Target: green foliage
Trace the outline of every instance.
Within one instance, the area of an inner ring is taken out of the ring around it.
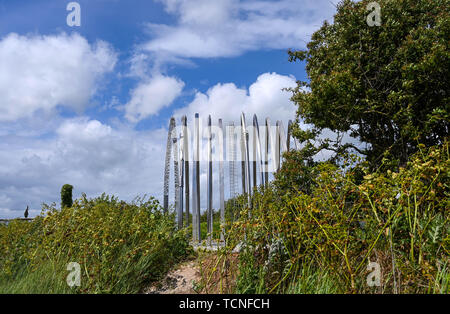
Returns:
[[[450,161],[447,141],[444,145],[428,149],[419,145],[419,150],[404,167],[396,171],[371,171],[367,162],[357,162],[351,158],[340,166],[329,163],[322,163],[311,169],[312,182],[309,194],[300,190],[286,194],[272,186],[255,191],[251,210],[245,206],[245,200],[234,208],[241,210],[239,218],[228,226],[227,248],[217,253],[218,259],[228,259],[232,257],[231,251],[237,246],[241,247],[239,259],[239,273],[234,291],[245,293],[327,292],[380,293],[448,293],[450,245],[450,201],[448,188],[450,183]],[[369,287],[366,283],[368,262],[379,262],[382,272],[382,287]],[[317,289],[312,288],[313,282]]]
[[[106,195],[93,199],[87,199],[84,194],[81,199],[75,201],[72,206],[58,210],[53,206],[44,205],[44,213],[31,222],[13,221],[7,226],[0,226],[0,292],[7,293],[137,293],[148,283],[159,279],[175,264],[192,253],[185,232],[175,230],[173,215],[164,214],[157,201],[152,198],[146,200],[138,198],[133,203],[127,203]],[[81,267],[81,287],[70,288],[66,283],[66,278],[69,273],[66,269],[69,262],[78,262]]]
[[[323,270],[315,268],[311,265],[302,265],[302,267],[298,273],[298,279],[288,286],[286,293],[299,294],[333,294],[342,292],[339,285],[337,280],[333,278],[331,274]]]
[[[450,123],[449,106],[449,77],[447,71],[450,66],[449,50],[450,18],[450,0],[380,0],[382,26],[372,27],[367,25],[366,18],[369,13],[365,8],[371,0],[356,1],[344,0],[338,6],[333,23],[324,22],[321,28],[313,34],[306,51],[289,51],[291,61],[300,60],[305,61],[309,82],[300,82],[294,90],[292,99],[298,106],[298,118],[314,125],[310,131],[301,130],[298,125],[294,127],[294,135],[305,144],[306,155],[325,148],[333,150],[338,154],[351,148],[366,156],[369,163],[375,168],[381,163],[383,157],[388,157],[392,162],[392,166],[403,165],[411,154],[418,150],[418,142],[429,146],[441,144],[449,134]],[[313,141],[324,128],[339,132],[336,141],[329,139],[319,141],[319,145],[314,148]],[[348,132],[351,136],[368,145],[366,149],[360,149],[351,144],[341,145],[341,132]]]
[[[213,231],[211,239],[217,240],[220,239],[220,221],[216,220],[214,220],[213,223]],[[204,240],[208,238],[207,226],[207,222],[201,222],[201,226],[200,224],[201,230],[201,239]]]
[[[263,267],[259,267],[258,257],[254,255],[252,250],[246,249],[244,248],[240,253],[238,266],[239,274],[236,283],[235,292],[241,294],[258,294],[265,293],[266,288],[265,283],[265,270]]]
[[[311,191],[313,181],[312,170],[317,163],[313,161],[312,156],[305,156],[305,149],[301,151],[289,151],[284,154],[284,161],[279,171],[275,173],[275,185],[278,190],[282,191],[286,194],[294,194],[298,191],[301,191],[305,193],[310,193]]]
[[[69,184],[64,184],[61,190],[61,208],[67,207],[71,207],[73,205],[73,201],[72,194],[73,186]]]

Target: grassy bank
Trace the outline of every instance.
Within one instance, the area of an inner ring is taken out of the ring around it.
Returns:
[[[203,276],[201,287],[208,292],[259,293],[449,293],[450,269],[450,200],[449,196],[450,172],[449,148],[447,142],[441,146],[428,149],[423,148],[411,158],[409,162],[395,171],[389,170],[370,171],[365,162],[351,158],[339,166],[324,162],[311,170],[311,185],[308,192],[297,190],[292,185],[288,190],[274,185],[255,191],[251,209],[247,207],[245,197],[237,198],[234,210],[235,221],[227,225],[227,247],[209,257],[202,270]],[[380,284],[374,282],[376,269],[373,263],[379,266]],[[242,247],[238,256],[231,251],[238,243]]]
[[[200,253],[199,262],[202,281],[195,282],[196,292],[208,293],[450,293],[450,200],[449,196],[450,172],[449,146],[447,142],[439,147],[423,148],[404,165],[395,170],[370,170],[366,163],[351,157],[341,164],[321,163],[310,169],[311,184],[306,191],[280,183],[283,172],[278,173],[275,183],[254,192],[250,208],[245,194],[226,204],[226,247],[214,253]],[[135,293],[164,276],[167,271],[192,253],[187,240],[193,229],[175,230],[173,215],[165,215],[154,199],[126,203],[104,195],[94,199],[83,198],[75,202],[72,207],[58,210],[53,206],[44,206],[44,212],[32,222],[14,221],[7,226],[0,226],[0,293]],[[76,261],[81,267],[81,286],[71,288],[65,283],[69,272],[66,265]],[[380,284],[373,284],[374,263],[379,266]],[[219,236],[219,214],[215,212],[214,239]],[[201,216],[202,238],[206,237],[206,215]],[[232,252],[239,244],[240,253]]]
[[[76,201],[72,207],[58,210],[53,206],[44,206],[43,214],[31,222],[13,221],[7,226],[0,226],[0,293],[136,293],[153,281],[160,279],[172,266],[192,253],[184,232],[175,230],[173,216],[164,214],[156,201],[139,199],[131,203],[120,201],[116,198],[103,195],[99,198],[91,199],[83,198]],[[77,262],[81,268],[81,286],[68,287],[66,279],[70,272],[66,266],[71,262]]]

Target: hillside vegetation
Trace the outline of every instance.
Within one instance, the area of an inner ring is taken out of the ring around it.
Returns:
[[[297,113],[291,130],[300,147],[284,154],[283,163],[272,184],[254,189],[250,202],[247,194],[226,202],[226,223],[220,227],[216,212],[213,238],[218,238],[222,227],[226,230],[226,246],[213,253],[200,254],[199,262],[202,279],[194,284],[196,292],[211,293],[450,293],[450,238],[449,79],[450,55],[448,47],[450,30],[450,0],[376,0],[382,9],[380,26],[369,27],[367,20],[369,0],[354,1],[344,0],[338,4],[333,23],[325,22],[313,35],[305,50],[287,52],[291,61],[305,61],[308,81],[298,81],[298,87],[290,89]],[[54,206],[45,206],[43,214],[31,222],[15,221],[7,226],[0,226],[0,292],[67,292],[128,293],[138,292],[150,282],[160,279],[171,267],[193,253],[188,241],[192,228],[176,231],[173,214],[164,214],[155,199],[126,203],[105,195],[89,200],[85,197],[72,203],[70,184],[63,187],[61,211]],[[70,288],[66,283],[69,262],[79,262],[82,271],[81,286]],[[202,215],[202,239],[206,238],[206,218]],[[326,152],[327,160],[316,159],[320,152]]]
[[[208,259],[203,270],[204,278],[200,286],[206,291],[258,293],[449,293],[450,274],[449,132],[450,128],[449,101],[449,54],[450,0],[377,0],[381,22],[376,27],[367,22],[373,0],[354,1],[344,0],[339,2],[332,22],[327,21],[313,34],[305,50],[289,51],[290,61],[305,61],[308,80],[298,82],[297,88],[291,88],[292,100],[297,106],[297,122],[292,125],[292,135],[300,142],[299,148],[285,153],[282,167],[275,175],[276,179],[271,185],[253,192],[251,205],[244,195],[228,203],[228,217],[235,217],[234,222],[225,226],[229,230],[226,248]],[[242,248],[239,255],[231,252],[238,245]],[[322,152],[328,157],[319,161],[317,155]]]
[[[14,220],[7,226],[0,226],[0,293],[137,293],[150,282],[160,279],[172,266],[192,253],[184,232],[174,229],[174,216],[164,214],[157,201],[151,198],[148,200],[138,199],[131,203],[120,201],[116,198],[104,195],[94,199],[88,199],[84,196],[70,207],[65,207],[60,210],[53,206],[44,206],[43,214],[35,218],[32,222]],[[81,286],[69,287],[66,281],[68,275],[67,264],[75,262],[81,266]]]
[[[325,162],[311,169],[312,179],[309,193],[298,191],[284,191],[274,185],[255,191],[251,207],[247,206],[245,196],[234,201],[235,207],[227,210],[235,210],[235,221],[227,225],[227,247],[209,258],[209,267],[205,267],[201,287],[208,292],[263,293],[449,293],[450,269],[450,200],[449,196],[450,172],[449,147],[447,140],[444,145],[427,149],[422,146],[406,165],[397,171],[380,171],[370,172],[367,163],[352,157],[340,166]],[[380,285],[369,285],[367,281],[373,269],[369,266],[371,262],[379,263],[381,272]],[[238,244],[241,248],[240,254],[236,256],[232,251]]]

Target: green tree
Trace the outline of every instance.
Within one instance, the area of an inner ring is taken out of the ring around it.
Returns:
[[[69,184],[64,184],[61,190],[61,208],[70,207],[72,207],[73,203],[72,194],[73,186]]]
[[[298,106],[297,119],[313,125],[312,129],[305,131],[296,126],[293,133],[301,142],[310,143],[326,128],[338,133],[337,140],[320,140],[315,149],[307,145],[307,155],[325,148],[339,153],[351,148],[366,156],[373,167],[379,165],[384,155],[402,164],[417,150],[419,142],[429,146],[439,144],[449,135],[449,70],[450,66],[448,43],[450,35],[450,0],[378,0],[381,10],[381,25],[370,27],[367,22],[367,16],[372,12],[366,8],[370,0],[355,2],[344,0],[338,4],[333,23],[324,22],[321,28],[313,34],[306,50],[298,51],[289,51],[290,61],[305,61],[309,82],[299,82],[297,87],[290,90],[294,93],[292,99]],[[364,150],[349,143],[341,145],[341,137],[345,133],[368,146]]]

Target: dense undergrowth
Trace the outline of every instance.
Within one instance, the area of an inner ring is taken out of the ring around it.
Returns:
[[[441,146],[421,149],[406,165],[394,171],[383,169],[373,172],[364,161],[352,156],[338,166],[327,162],[312,167],[309,172],[310,184],[307,190],[279,185],[283,172],[278,173],[275,183],[254,192],[250,207],[247,196],[243,195],[227,203],[226,220],[226,246],[202,261],[202,281],[195,284],[198,292],[242,293],[448,293],[450,276],[450,202],[448,189],[450,182],[450,167],[448,142]],[[187,239],[192,229],[175,230],[174,216],[164,214],[156,200],[137,200],[130,204],[102,194],[100,198],[88,199],[84,196],[70,207],[59,210],[53,205],[44,207],[43,213],[31,222],[15,220],[7,226],[0,226],[0,293],[137,293],[151,282],[159,279],[174,265],[193,253]],[[81,287],[71,287],[66,284],[68,273],[67,266],[72,261],[81,265]],[[381,272],[380,285],[370,286],[367,281],[374,269],[368,267],[372,261],[378,263]],[[215,213],[215,238],[219,237],[218,213]],[[237,246],[241,247],[239,254],[232,250]],[[206,230],[202,230],[202,238],[206,238]]]
[[[173,215],[164,214],[157,201],[152,198],[148,200],[138,199],[129,204],[116,198],[103,195],[94,199],[88,199],[84,196],[79,200],[75,201],[72,207],[66,207],[60,210],[52,206],[44,205],[43,213],[31,222],[15,220],[7,226],[0,226],[0,293],[135,293],[141,291],[148,283],[159,279],[175,264],[192,253],[184,231],[175,231]],[[69,287],[66,281],[68,274],[67,265],[71,262],[77,262],[81,267],[80,286]]]
[[[311,169],[311,183],[308,193],[293,188],[285,190],[273,185],[255,191],[250,209],[244,195],[234,201],[234,222],[227,225],[227,247],[214,255],[209,267],[205,267],[201,288],[208,292],[263,293],[448,293],[450,277],[450,201],[449,196],[450,172],[449,149],[447,141],[443,146],[428,148],[422,147],[405,166],[394,171],[388,170],[369,171],[368,164],[351,156],[339,166],[329,163],[321,163]],[[371,263],[376,262],[380,267],[380,285],[372,285],[374,267]],[[232,251],[237,245],[242,246],[238,258]],[[235,279],[232,284],[222,285],[232,275]]]

